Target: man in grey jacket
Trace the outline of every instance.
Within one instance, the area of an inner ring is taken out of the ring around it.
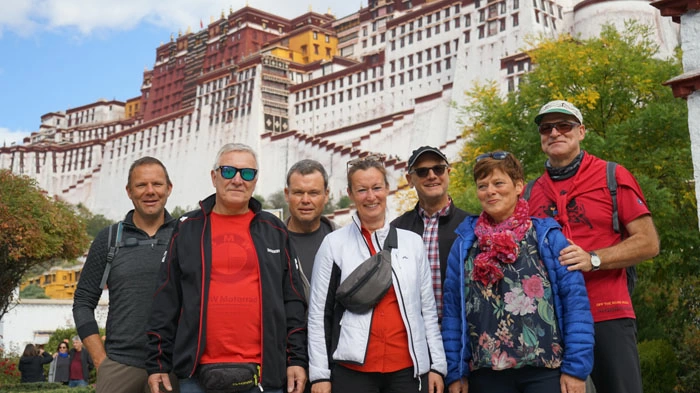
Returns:
[[[151,302],[161,261],[176,222],[164,208],[172,189],[172,184],[165,167],[157,158],[144,157],[135,161],[130,167],[126,191],[134,206],[123,221],[102,230],[93,241],[74,296],[73,312],[76,328],[98,371],[96,392],[120,393],[149,392],[145,367],[146,324],[151,311]],[[103,345],[95,318],[95,309],[102,293],[104,282],[109,290],[110,304],[107,322],[107,337]]]

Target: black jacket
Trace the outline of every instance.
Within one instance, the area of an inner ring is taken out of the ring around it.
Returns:
[[[43,365],[49,363],[53,360],[52,356],[45,352],[41,355],[33,356],[22,356],[19,361],[19,370],[21,373],[21,383],[42,382],[47,381],[45,379]]]
[[[441,284],[444,284],[447,265],[447,260],[453,243],[457,237],[455,230],[469,214],[466,212],[456,207],[452,201],[450,201],[450,210],[448,215],[439,218],[438,227],[438,237],[441,277]],[[422,237],[424,230],[424,223],[418,212],[419,204],[416,204],[415,208],[394,219],[391,224],[401,229],[411,230]]]
[[[180,220],[174,231],[168,250],[164,256],[147,331],[148,338],[147,347],[146,369],[149,374],[173,372],[180,378],[187,378],[194,375],[206,346],[207,302],[211,269],[211,232],[210,215],[215,203],[215,194],[200,203],[201,209],[185,214]],[[264,388],[279,389],[286,385],[286,368],[290,366],[308,367],[306,320],[307,305],[302,287],[302,280],[296,256],[292,254],[287,232],[283,223],[272,214],[261,210],[261,204],[252,198],[248,205],[255,215],[250,224],[250,232],[260,265],[260,278],[263,307],[262,322],[262,354],[261,383]]]

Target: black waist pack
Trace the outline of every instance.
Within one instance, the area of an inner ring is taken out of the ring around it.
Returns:
[[[378,253],[363,262],[341,283],[336,291],[336,301],[338,302],[351,312],[360,314],[371,310],[382,298],[387,292],[392,284],[391,255],[391,249],[397,248],[397,233],[396,228],[392,226],[384,243],[384,248]]]
[[[206,393],[234,393],[247,391],[259,385],[259,365],[251,363],[216,363],[200,365],[198,369],[198,378],[199,382],[204,389]]]

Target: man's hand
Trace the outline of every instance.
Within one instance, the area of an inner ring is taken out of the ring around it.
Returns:
[[[325,382],[320,382],[312,384],[311,393],[331,393],[331,382],[329,382],[323,381]]]
[[[562,373],[560,379],[561,393],[585,393],[585,381],[569,375]]]
[[[468,382],[466,378],[462,378],[461,380],[453,382],[453,383],[449,385],[448,389],[449,393],[468,393]]]
[[[149,376],[148,379],[148,383],[151,393],[161,393],[160,385],[161,383],[165,387],[165,391],[169,392],[173,390],[172,385],[170,381],[168,373],[157,373]]]
[[[579,270],[585,272],[590,272],[593,268],[591,261],[591,255],[586,251],[569,239],[567,239],[570,245],[562,249],[560,253],[559,260],[561,265],[567,266],[567,270],[572,271]]]
[[[287,393],[303,393],[304,389],[307,378],[305,370],[300,366],[288,366],[287,369]]]
[[[438,373],[431,371],[428,375],[428,393],[442,393],[444,390],[444,384],[442,376]]]

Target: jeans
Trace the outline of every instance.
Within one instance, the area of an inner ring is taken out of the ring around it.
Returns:
[[[180,393],[205,393],[204,389],[200,386],[196,378],[190,378],[186,379],[179,379],[180,389]],[[255,387],[243,393],[261,393],[259,387]],[[283,389],[272,390],[266,389],[263,393],[283,393]]]
[[[87,381],[83,380],[70,380],[68,384],[68,386],[72,388],[73,387],[88,386],[88,385]]]

